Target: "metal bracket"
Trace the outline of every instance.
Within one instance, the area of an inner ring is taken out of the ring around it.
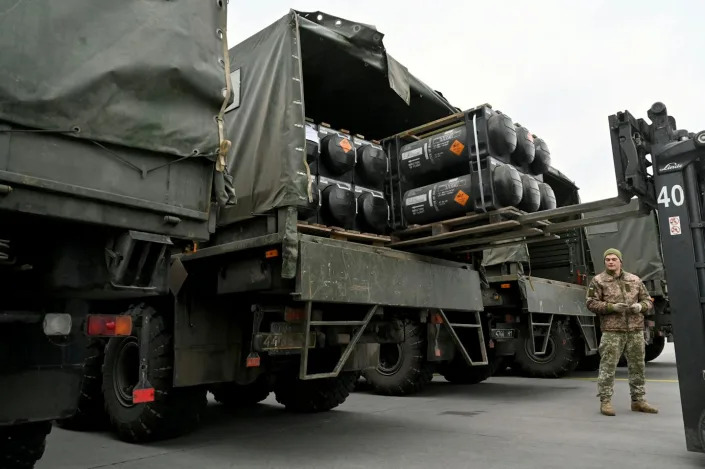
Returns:
[[[476,323],[472,324],[454,323],[450,323],[447,317],[442,309],[437,309],[442,318],[443,322],[464,358],[467,364],[471,366],[476,366],[489,365],[480,316],[480,312],[476,311],[474,313]],[[480,344],[482,360],[481,362],[477,362],[473,361],[457,334],[454,328],[472,328],[477,330],[478,338]]]
[[[139,380],[137,384],[133,389],[133,403],[143,403],[155,401],[155,391],[148,379],[148,373],[150,338],[150,329],[152,317],[150,311],[144,311],[142,317],[142,322],[139,341],[139,358],[140,362],[139,369]]]
[[[585,343],[589,352],[598,351],[599,345],[597,342],[597,336],[595,322],[595,318],[593,317],[575,316],[575,317],[579,324],[583,333]]]
[[[306,380],[337,377],[352,353],[373,316],[377,310],[379,305],[374,305],[371,307],[362,321],[311,321],[312,303],[310,301],[306,303],[306,314],[304,332],[304,343],[300,363],[299,379]],[[332,372],[322,373],[308,374],[309,338],[311,326],[341,326],[358,327],[357,331],[347,346]]]
[[[545,323],[534,322],[533,317],[534,313],[529,313],[529,330],[532,343],[533,353],[536,355],[545,355],[547,348],[551,329],[553,321],[554,314],[549,314],[549,321]],[[535,343],[534,328],[536,327],[546,327],[546,333],[545,333],[541,351],[536,351]]]

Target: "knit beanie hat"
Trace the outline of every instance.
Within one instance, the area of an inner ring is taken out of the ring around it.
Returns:
[[[609,248],[611,249],[608,249],[604,252],[603,259],[607,257],[607,256],[611,254],[615,255],[619,258],[620,262],[623,262],[622,255],[622,253],[618,250],[614,248]]]

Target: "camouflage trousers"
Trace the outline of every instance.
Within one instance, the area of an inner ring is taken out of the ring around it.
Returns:
[[[617,365],[622,354],[624,354],[628,364],[629,383],[632,400],[642,400],[645,393],[645,349],[644,336],[642,331],[634,332],[603,332],[599,346],[600,362],[598,380],[598,396],[601,401],[610,400],[613,394],[615,374]]]

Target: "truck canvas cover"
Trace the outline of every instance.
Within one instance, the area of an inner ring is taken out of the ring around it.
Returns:
[[[222,213],[219,223],[226,223],[266,212],[274,208],[308,203],[310,194],[305,149],[305,118],[310,118],[316,123],[325,122],[335,129],[346,129],[352,134],[362,134],[367,140],[380,139],[409,128],[457,112],[442,96],[409,73],[407,69],[388,54],[382,41],[384,35],[372,27],[319,12],[305,13],[291,10],[287,15],[230,50],[230,67],[235,96],[225,115],[226,135],[233,145],[226,164],[238,197]]]
[[[185,157],[201,155],[213,157],[219,146],[218,126],[215,118],[223,104],[226,79],[224,54],[228,44],[219,37],[218,31],[226,31],[226,2],[123,0],[33,0],[0,2],[0,43],[3,47],[0,75],[0,120],[32,129],[66,132],[75,137]]]
[[[640,277],[649,287],[651,282],[655,282],[651,289],[658,287],[665,278],[657,215],[654,211],[647,215],[643,215],[595,226],[586,227],[587,239],[595,271],[599,274],[604,268],[603,252],[610,248],[617,248],[623,253],[623,269]],[[635,198],[630,205],[585,214],[586,218],[618,213],[632,207],[638,202]]]

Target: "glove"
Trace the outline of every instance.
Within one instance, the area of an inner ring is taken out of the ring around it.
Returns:
[[[629,306],[629,312],[632,314],[637,314],[641,313],[642,309],[643,309],[643,305],[639,303],[636,303]]]
[[[624,303],[615,303],[611,305],[611,309],[613,312],[620,313],[620,314],[626,312],[630,310],[630,306]]]

